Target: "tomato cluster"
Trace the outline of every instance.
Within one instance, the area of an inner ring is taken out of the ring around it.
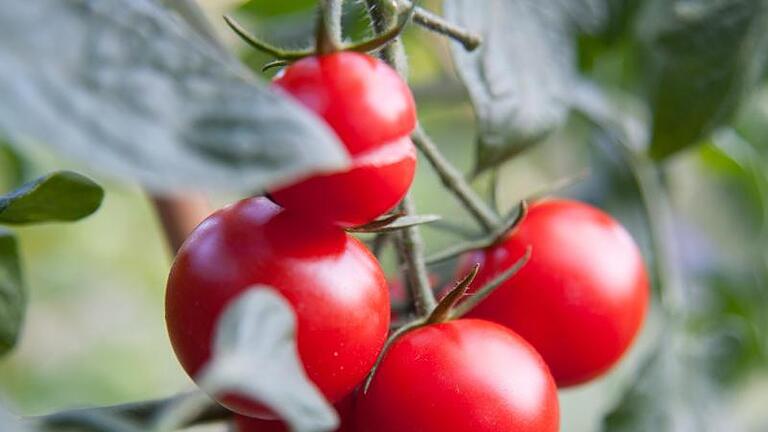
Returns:
[[[616,363],[632,342],[643,321],[648,301],[648,279],[640,252],[628,233],[612,218],[598,209],[576,201],[554,200],[535,203],[519,226],[497,244],[462,257],[456,276],[463,276],[470,265],[481,264],[474,286],[478,287],[511,267],[530,248],[533,255],[527,264],[463,319],[426,321],[401,335],[381,354],[390,328],[390,298],[386,280],[376,258],[343,228],[367,223],[393,208],[406,193],[413,178],[416,158],[409,136],[416,123],[414,103],[408,88],[395,71],[378,60],[362,54],[343,52],[304,59],[286,68],[274,83],[321,116],[339,137],[351,156],[352,166],[341,172],[318,174],[270,192],[270,198],[249,198],[215,212],[191,234],[177,255],[169,277],[166,298],[166,317],[172,345],[184,369],[194,378],[210,359],[214,330],[223,310],[250,286],[261,284],[271,286],[290,302],[297,320],[296,347],[307,376],[340,413],[342,432],[416,431],[429,432],[554,432],[560,429],[557,387],[578,384],[597,377]],[[235,423],[238,432],[283,431],[287,428],[258,402],[240,395],[212,395],[237,415]],[[379,356],[383,355],[368,387],[361,386]]]

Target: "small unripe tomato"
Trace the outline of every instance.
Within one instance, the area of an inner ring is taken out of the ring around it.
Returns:
[[[519,226],[500,243],[487,249],[471,253],[464,257],[457,274],[463,274],[469,266],[479,262],[481,268],[472,287],[480,287],[511,266],[531,247],[532,256],[525,266],[467,315],[490,320],[504,325],[518,333],[535,347],[549,367],[558,385],[562,387],[579,384],[599,376],[615,365],[634,340],[644,320],[649,300],[649,283],[646,268],[639,249],[628,232],[611,216],[587,204],[569,200],[554,199],[535,203]]]
[[[270,420],[236,415],[234,420],[235,428],[233,432],[289,432],[288,428],[281,420]],[[334,406],[338,414],[340,422],[339,427],[333,432],[353,432],[354,410],[353,412],[355,399],[354,393],[345,398]]]
[[[423,432],[555,432],[559,430],[559,408],[555,384],[545,364],[533,348],[515,333],[497,324],[482,320],[462,319],[426,326],[410,331],[394,342],[379,365],[367,392],[359,394],[355,411],[357,431],[364,432],[416,431]]]
[[[339,401],[353,390],[365,377],[381,350],[389,329],[389,297],[385,277],[377,261],[363,244],[336,226],[314,223],[292,212],[284,210],[265,198],[254,198],[244,200],[216,212],[199,225],[180,249],[171,269],[166,292],[166,320],[173,348],[182,366],[193,379],[210,358],[214,329],[223,310],[245,290],[255,284],[269,285],[279,292],[293,307],[297,321],[297,350],[307,375],[331,402]],[[239,397],[218,397],[220,402],[235,412],[251,416],[268,415],[258,404]]]
[[[345,226],[353,226],[367,223],[390,210],[404,197],[414,177],[416,162],[416,151],[409,137],[416,124],[415,104],[408,86],[392,68],[374,57],[352,52],[338,52],[332,54],[305,58],[287,67],[275,81],[275,85],[283,89],[325,120],[338,136],[352,159],[351,167],[341,172],[315,175],[270,193],[271,197],[283,207],[302,211],[310,218],[324,219]]]

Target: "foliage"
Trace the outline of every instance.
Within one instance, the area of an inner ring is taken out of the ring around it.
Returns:
[[[457,83],[433,36],[419,33],[409,46],[417,71],[433,81],[414,85],[417,97],[443,99],[460,108],[472,104],[476,121],[473,174],[541,159],[591,158],[591,179],[566,193],[629,214],[652,265],[661,326],[651,348],[641,353],[643,366],[631,374],[621,396],[601,423],[604,431],[685,431],[742,430],[727,404],[751,376],[768,370],[768,295],[768,252],[764,249],[768,233],[768,128],[765,64],[768,51],[768,2],[761,0],[443,0],[443,11],[450,22],[481,35],[484,43],[473,52],[452,41],[451,52]],[[311,114],[253,77],[270,58],[250,52],[242,55],[251,72],[224,51],[192,0],[162,4],[159,0],[27,0],[0,14],[0,129],[10,145],[0,145],[0,161],[6,181],[14,187],[30,174],[21,157],[30,143],[47,145],[98,172],[136,181],[152,190],[173,191],[203,187],[251,193],[317,171],[342,167],[347,161],[335,135]],[[96,211],[104,191],[89,179],[70,172],[54,172],[0,197],[0,223],[15,224],[76,220]],[[315,21],[315,1],[237,1],[232,12],[251,31],[282,47],[309,47]],[[0,230],[0,355],[14,347],[21,326],[26,298],[15,234]],[[235,345],[262,338],[257,312],[245,314],[237,310],[280,309],[273,300],[244,298],[222,325],[219,341]],[[679,189],[682,176],[692,177],[698,201],[707,201],[707,209],[728,214],[728,223],[699,227],[682,199]],[[346,1],[344,16],[345,38],[359,39],[372,33],[363,1]],[[358,228],[357,232],[394,233],[434,221],[437,217],[405,215]],[[298,382],[283,395],[301,394],[320,424],[327,420],[325,408]],[[449,138],[464,137],[470,122],[463,119],[438,132]],[[681,248],[679,260],[661,261],[669,247],[715,243],[718,247]],[[671,307],[664,302],[677,287],[684,301]],[[513,185],[503,184],[493,190],[528,196]],[[673,265],[681,278],[673,285],[664,270]],[[429,192],[430,206],[443,209],[442,197]],[[467,97],[450,93],[458,83],[466,88]],[[644,190],[650,178],[661,196]],[[442,147],[453,156],[464,155],[462,149]],[[653,209],[665,212],[660,228]],[[259,392],[247,379],[240,386]],[[725,235],[736,239],[728,245],[720,241]],[[427,112],[441,116],[443,105]],[[454,231],[440,238],[452,243]],[[281,366],[292,366],[289,355]]]
[[[151,188],[168,191],[192,187],[251,191],[289,181],[310,171],[338,168],[346,163],[346,156],[328,128],[294,102],[265,87],[225,53],[219,51],[182,20],[152,0],[131,1],[38,0],[16,4],[12,12],[0,13],[0,89],[5,101],[0,107],[0,129],[19,145],[31,140],[43,142],[87,162],[92,169],[142,182]],[[65,47],[50,43],[65,34],[68,41]]]

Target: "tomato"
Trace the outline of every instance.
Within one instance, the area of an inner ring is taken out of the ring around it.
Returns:
[[[426,432],[556,432],[559,427],[559,412],[556,388],[544,362],[532,347],[515,333],[497,324],[482,320],[462,319],[426,326],[410,331],[394,342],[380,364],[366,393],[359,395],[356,408],[356,427],[362,432],[418,431]]]
[[[255,284],[267,284],[279,291],[292,305],[297,317],[297,345],[300,358],[309,377],[332,403],[338,401],[352,391],[368,373],[385,341],[389,327],[389,297],[385,278],[379,264],[363,244],[337,227],[308,221],[296,213],[284,210],[265,198],[246,199],[216,212],[197,227],[178,252],[169,277],[166,296],[166,318],[172,345],[182,365],[192,378],[209,359],[214,328],[223,309],[247,288]],[[218,398],[224,405],[239,413],[254,416],[265,414],[262,409],[239,398]]]
[[[288,428],[281,420],[268,420],[238,415],[236,415],[234,420],[235,426],[234,432],[289,432]],[[354,432],[353,423],[354,420],[353,413],[355,399],[353,393],[335,405],[339,417],[340,425],[334,432]]]
[[[464,274],[469,265],[480,262],[480,270],[472,287],[480,287],[510,266],[525,253],[527,246],[532,248],[531,258],[524,267],[472,311],[468,316],[490,320],[505,325],[519,334],[534,346],[545,360],[559,386],[570,386],[590,380],[604,373],[616,363],[631,344],[642,325],[649,302],[649,282],[644,262],[638,247],[625,229],[609,215],[587,204],[568,200],[549,200],[534,204],[518,228],[499,244],[482,251],[476,251],[463,258],[463,264],[457,274]]]
[[[300,210],[310,217],[336,222],[344,226],[353,226],[367,223],[391,209],[404,197],[414,177],[416,162],[416,151],[409,137],[416,124],[415,105],[408,86],[393,69],[379,60],[367,55],[351,52],[339,52],[322,56],[305,58],[288,67],[275,81],[275,85],[286,91],[307,107],[321,116],[339,137],[352,159],[351,167],[342,172],[314,175],[289,186],[271,192],[270,196],[278,203],[286,208]]]

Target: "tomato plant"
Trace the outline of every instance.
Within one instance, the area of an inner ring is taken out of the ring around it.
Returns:
[[[350,52],[341,52],[303,59],[284,69],[274,83],[322,117],[341,139],[352,159],[352,166],[344,172],[316,175],[271,193],[274,200],[284,207],[303,211],[309,217],[327,220],[350,226],[365,224],[393,208],[404,196],[413,180],[416,164],[415,149],[409,136],[416,123],[414,102],[408,87],[393,69],[374,57]]]
[[[534,203],[522,223],[499,244],[465,256],[463,267],[480,262],[477,287],[513,264],[530,247],[533,253],[527,264],[471,312],[469,316],[496,321],[516,331],[539,351],[549,367],[559,386],[575,385],[599,376],[616,363],[635,338],[645,317],[649,298],[648,277],[641,253],[628,232],[612,217],[598,209],[577,201],[554,199]]]
[[[209,421],[234,432],[525,431],[588,430],[677,432],[768,429],[752,408],[766,371],[768,191],[766,136],[768,9],[764,0],[591,0],[587,2],[502,0],[347,0],[232,0],[224,20],[244,42],[262,52],[235,55],[204,18],[223,11],[219,1],[98,0],[91,1],[28,0],[0,10],[0,349],[0,398],[36,415],[25,418],[0,406],[0,431],[69,430],[120,432],[185,430]],[[138,307],[155,307],[168,263],[144,207],[121,192],[111,196],[91,234],[26,231],[21,225],[74,222],[98,210],[105,192],[88,177],[52,168],[46,151],[27,151],[30,143],[46,145],[101,175],[139,185],[156,212],[175,258],[166,286],[167,332],[180,365],[171,375],[157,352],[167,345],[165,329]],[[37,414],[65,394],[76,402],[126,394],[81,394],[47,373],[55,360],[38,352],[66,356],[61,374],[101,383],[82,387],[140,392],[145,384],[183,387],[189,374],[201,389],[181,394],[169,387],[167,399]],[[58,285],[90,286],[112,263],[132,285],[98,280],[99,297],[85,299],[80,290],[62,295]],[[651,280],[659,297],[643,342],[632,348],[648,314]],[[589,382],[589,398],[558,397],[558,389]],[[114,353],[136,356],[133,375],[117,370]],[[62,247],[71,239],[98,252],[79,257]],[[631,348],[642,368],[623,367],[608,375]],[[436,288],[455,270],[458,283],[440,300]],[[80,339],[110,335],[107,349],[92,350]],[[266,197],[244,199],[213,213],[210,203],[253,196],[255,190]],[[418,151],[430,167],[413,189]],[[124,334],[142,336],[139,345],[114,351]],[[83,262],[88,271],[67,271],[72,281],[49,276],[54,268],[76,269]],[[649,249],[651,276],[630,231]],[[629,215],[627,230],[599,206]],[[27,333],[44,344],[12,350]],[[115,226],[126,227],[114,237],[130,247],[105,245]],[[528,201],[554,192],[575,198]],[[52,398],[34,389],[47,381]],[[38,337],[46,330],[73,337]],[[43,357],[42,375],[29,365]],[[43,267],[24,261],[42,255]],[[392,276],[388,288],[379,260]]]
[[[410,331],[397,340],[386,353],[375,374],[368,390],[359,396],[356,425],[363,432],[393,431],[452,432],[489,432],[494,431],[535,432],[553,432],[559,430],[559,410],[555,385],[544,363],[532,347],[515,333],[496,324],[482,320],[464,319],[429,325]]]
[[[283,210],[265,198],[253,198],[238,202],[211,215],[192,233],[179,251],[170,273],[166,296],[166,318],[173,348],[185,370],[194,378],[209,358],[214,326],[224,307],[246,289],[255,284],[271,285],[294,306],[297,318],[297,340],[299,355],[309,377],[330,401],[339,401],[357,386],[373,364],[386,337],[389,323],[389,298],[385,279],[377,261],[359,241],[334,226],[314,223],[293,212]],[[235,411],[246,414],[264,414],[260,408],[238,398],[226,398],[225,404]]]

